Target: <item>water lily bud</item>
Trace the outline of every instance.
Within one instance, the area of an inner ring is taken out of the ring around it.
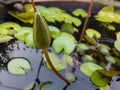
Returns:
[[[35,15],[34,23],[33,28],[33,39],[36,47],[40,49],[43,49],[44,50],[48,48],[50,44],[50,38],[48,26],[46,22],[42,16],[39,12],[36,12]]]

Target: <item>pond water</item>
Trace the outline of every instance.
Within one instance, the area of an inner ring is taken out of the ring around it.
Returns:
[[[12,41],[5,43],[0,43],[0,90],[26,90],[27,86],[28,86],[33,82],[35,81],[37,75],[38,69],[39,66],[42,60],[42,51],[40,50],[28,47],[22,42],[17,40],[12,40]],[[89,78],[79,71],[81,70],[77,70],[75,73],[75,76],[77,76],[77,78],[76,82],[73,83],[68,86],[67,89],[64,88],[66,85],[63,81],[56,76],[52,71],[47,68],[46,67],[44,62],[43,60],[42,66],[39,73],[39,77],[40,82],[48,81],[52,81],[53,83],[57,88],[57,90],[98,90],[97,87],[96,87],[90,82]],[[20,57],[25,58],[30,62],[32,69],[33,70],[28,70],[26,74],[24,75],[15,75],[11,74],[8,72],[6,67],[8,62],[9,61],[13,58],[15,58],[16,57]],[[110,90],[120,90],[120,81],[116,82],[116,77],[113,77],[113,81],[110,84]],[[88,27],[95,28],[99,28],[100,31],[102,28],[100,30],[99,26],[97,26],[99,23],[95,21],[91,18],[89,21],[93,23],[88,23]],[[69,7],[70,11],[69,9],[68,12],[73,10],[75,8],[79,7],[77,4],[76,6],[74,2],[73,4],[74,8],[71,8],[71,4],[69,5],[68,6],[68,7],[62,4],[62,5],[60,5],[57,2],[56,6],[63,8],[62,6],[66,9]],[[53,5],[54,4],[49,4],[43,3],[43,5],[48,5],[46,6]],[[2,21],[8,21],[11,19],[8,19],[9,17]],[[64,71],[60,71],[60,73],[64,73]],[[82,7],[85,4],[81,4]],[[109,35],[113,35],[111,32]],[[112,37],[112,41],[114,38],[116,37]],[[37,90],[37,85],[35,89],[36,90]],[[75,36],[78,38],[78,35]],[[105,36],[103,37],[107,37],[109,36]],[[87,9],[86,6],[85,9]],[[93,24],[96,23],[96,25]],[[1,17],[0,19],[1,21]],[[120,28],[119,26],[118,28]],[[105,33],[107,33],[106,31]]]

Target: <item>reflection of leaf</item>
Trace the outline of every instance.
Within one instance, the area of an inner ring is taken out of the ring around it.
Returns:
[[[39,85],[38,90],[57,90],[57,87],[50,81],[45,81],[47,82],[43,82]]]
[[[62,35],[58,37],[53,41],[52,46],[54,50],[58,53],[59,53],[63,50],[64,50],[66,54],[70,54],[75,48],[76,44],[75,46],[75,41],[71,39],[71,37],[63,35]]]
[[[50,52],[49,51],[49,56],[51,60],[51,61],[56,69],[57,70],[59,71],[60,70],[66,69],[65,68],[61,63],[59,58],[54,54]],[[48,61],[46,64],[49,69],[51,69],[48,63]],[[43,56],[45,61],[47,61],[45,57],[46,56]]]
[[[102,67],[96,64],[91,62],[86,62],[88,63],[83,63],[80,67],[80,69],[85,75],[90,76],[91,76],[94,71],[101,69],[104,69]]]
[[[72,15],[78,16],[82,16],[83,18],[87,16],[87,12],[82,9],[79,8],[77,9],[72,12],[74,14]]]
[[[98,71],[96,71],[92,73],[91,77],[90,77],[93,84],[99,87],[103,87],[107,85],[109,83],[110,79],[110,77],[107,77],[102,74]]]
[[[35,12],[25,12],[21,13],[13,11],[8,11],[9,14],[20,20],[25,23],[29,23],[32,24],[33,23],[34,13]]]
[[[17,74],[18,75],[27,73],[25,71],[25,69],[26,69],[30,70],[31,68],[30,64],[26,59],[20,58],[13,58],[10,62],[9,60],[7,67],[9,72],[13,74]]]
[[[16,34],[15,32],[15,37],[20,40],[26,43],[28,47],[29,46],[34,46],[33,39],[33,29],[29,27],[20,27],[22,28],[18,28]]]

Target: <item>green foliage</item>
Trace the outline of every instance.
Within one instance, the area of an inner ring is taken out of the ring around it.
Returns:
[[[22,41],[26,43],[26,45],[30,47],[34,47],[35,46],[33,42],[33,28],[29,27],[21,27],[17,29],[15,34],[14,35],[17,39]]]
[[[114,46],[120,53],[120,47],[119,49],[120,45],[120,32],[116,33],[116,41],[114,42]]]
[[[87,63],[83,63],[80,67],[80,69],[85,75],[90,76],[91,76],[94,71],[101,69],[104,69],[102,67],[92,62],[85,62]]]
[[[66,77],[70,82],[74,82],[76,80],[74,75],[68,72],[66,73],[65,74]]]
[[[27,69],[30,70],[31,69],[31,65],[30,65],[29,61],[25,60],[27,59],[21,58],[15,58],[11,59],[8,63],[7,68],[10,73],[18,75],[26,74],[25,70]]]
[[[109,83],[110,79],[110,77],[107,77],[102,74],[98,71],[94,71],[96,72],[93,72],[90,78],[93,84],[99,87],[104,87]]]
[[[75,42],[77,42],[71,39],[73,38],[75,38],[71,35],[67,34],[68,35],[64,34],[62,34],[54,40],[52,44],[53,49],[58,53],[60,53],[63,49],[65,53],[68,54],[69,54],[74,51],[76,45]],[[72,37],[72,38],[71,38],[71,37]]]
[[[72,15],[79,16],[83,17],[83,18],[87,16],[87,12],[80,8],[77,9],[72,12],[74,14]]]
[[[43,82],[39,85],[38,90],[57,90],[57,88],[52,82],[48,81],[44,82]]]

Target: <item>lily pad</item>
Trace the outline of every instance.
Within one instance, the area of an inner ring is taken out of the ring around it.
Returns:
[[[21,27],[17,29],[15,34],[14,35],[17,39],[22,41],[26,43],[27,46],[29,46],[33,47],[34,46],[33,39],[33,29],[30,27]]]
[[[51,52],[48,52],[50,59],[56,69],[56,70],[61,71],[59,70],[64,70],[65,69],[65,65],[64,67],[61,62],[63,61],[60,61],[60,60],[56,55]],[[45,57],[45,55],[43,55],[44,59],[46,62],[46,66],[50,69],[51,69]]]
[[[114,43],[114,47],[120,52],[120,40],[116,40]]]
[[[6,42],[12,40],[10,39],[15,39],[11,36],[5,35],[0,35],[0,43]]]
[[[74,82],[76,79],[74,75],[72,73],[66,72],[65,75],[66,79],[70,81],[70,82]]]
[[[107,77],[102,74],[98,71],[94,71],[96,72],[93,72],[90,78],[93,84],[99,87],[106,87],[104,86],[108,85],[109,81],[110,81],[110,77]]]
[[[85,35],[84,37],[90,44],[97,45],[97,43],[92,37]]]
[[[80,67],[80,69],[85,75],[90,76],[91,76],[94,71],[98,70],[103,69],[102,67],[92,62],[85,62],[87,63],[83,63]]]
[[[10,73],[18,75],[26,74],[25,68],[26,69],[31,70],[31,66],[29,61],[23,58],[15,58],[11,59],[8,63],[7,68]]]
[[[100,90],[110,90],[110,86],[108,85],[104,86],[106,87],[100,87]]]
[[[57,90],[57,87],[50,81],[45,81],[47,82],[43,82],[39,85],[38,90]]]
[[[60,53],[63,49],[66,54],[70,54],[75,48],[76,45],[75,42],[71,37],[63,35],[61,35],[55,39],[52,44],[53,49],[58,53]]]
[[[77,9],[72,12],[74,14],[72,15],[78,16],[82,16],[83,18],[87,16],[87,12],[80,8]]]
[[[53,39],[57,38],[60,34],[60,31],[57,27],[53,26],[48,26],[50,33],[50,34]]]
[[[101,38],[101,34],[96,30],[92,29],[87,29],[86,31],[86,35],[91,37],[92,39],[95,35],[95,37],[100,38]]]
[[[0,34],[4,34],[9,35],[13,34],[13,31],[14,33],[16,29],[21,27],[20,26],[18,23],[12,22],[3,22],[5,23],[1,23],[0,26]]]

